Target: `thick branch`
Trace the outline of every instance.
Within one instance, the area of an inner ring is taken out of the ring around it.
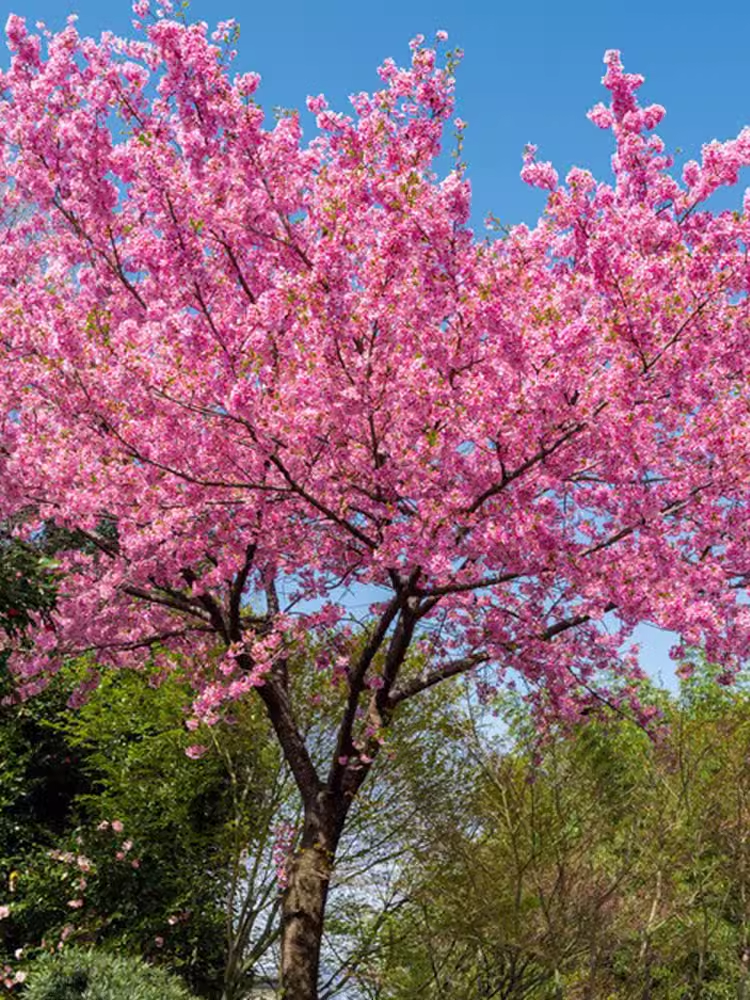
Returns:
[[[234,269],[242,290],[252,304],[256,304],[256,298],[249,286],[243,274],[236,256],[231,246],[228,241],[220,236],[215,232],[213,232],[214,237],[224,249]]]
[[[504,470],[501,479],[483,492],[462,513],[471,515],[477,512],[487,500],[499,494],[511,483],[522,476],[526,472],[552,455],[563,445],[587,426],[585,423],[576,423],[559,437],[554,443],[548,446],[542,445],[538,451],[514,470],[508,473]]]
[[[174,638],[182,638],[191,633],[205,633],[213,631],[210,625],[203,626],[187,626],[181,629],[170,630],[150,635],[138,640],[118,642],[97,643],[74,651],[70,650],[70,654],[79,656],[90,652],[94,653],[104,650],[131,651],[155,646]]]
[[[385,637],[401,606],[402,598],[401,594],[396,594],[387,606],[370,635],[357,660],[350,670],[348,679],[349,689],[347,703],[338,733],[336,747],[328,780],[330,788],[335,788],[340,782],[344,770],[338,760],[351,754],[353,729],[360,697],[364,688],[365,676],[374,658],[382,646]]]
[[[487,652],[478,652],[447,663],[426,674],[412,680],[393,692],[387,700],[387,709],[391,710],[400,703],[445,680],[467,672],[480,664],[489,662],[491,658]],[[591,620],[589,614],[581,614],[552,624],[538,635],[530,637],[537,640],[548,641],[564,632],[581,625]],[[604,607],[604,614],[615,610],[617,604],[610,602]]]
[[[229,633],[232,641],[239,641],[241,637],[241,604],[242,596],[252,565],[256,550],[255,544],[251,543],[245,549],[245,560],[231,587],[229,605]]]
[[[585,550],[580,554],[581,558],[591,555],[606,548],[631,535],[638,530],[647,526],[649,522],[642,517],[638,522],[622,528],[613,534]],[[663,517],[673,514],[685,507],[688,503],[704,490],[713,485],[713,481],[709,480],[693,488],[686,496],[663,505],[657,515]]]
[[[128,585],[122,588],[122,592],[145,602],[156,604],[196,617],[203,622],[208,623],[206,611],[198,606],[190,599],[177,593],[169,594],[158,594],[143,588]]]
[[[591,620],[591,616],[587,614],[581,614],[571,618],[562,620],[550,626],[535,638],[544,640],[548,640],[570,629],[586,623]],[[609,602],[603,609],[604,613],[608,613],[616,609],[616,605],[614,602]]]
[[[209,616],[212,625],[216,632],[224,641],[228,646],[230,643],[230,631],[222,610],[218,602],[209,593],[197,594],[195,600],[205,609]],[[182,571],[182,575],[188,584],[192,586],[196,583],[198,578],[192,570],[187,569]]]
[[[446,663],[427,674],[414,679],[392,692],[388,698],[388,709],[392,710],[400,703],[445,680],[467,672],[480,664],[488,662],[490,658],[487,653],[478,653]]]
[[[506,573],[477,579],[463,583],[446,584],[442,586],[419,589],[418,594],[422,597],[438,597],[467,592],[494,586],[519,579],[524,573]]]
[[[318,773],[308,751],[303,737],[292,714],[287,693],[277,680],[270,679],[256,689],[258,694],[264,705],[296,784],[306,808],[314,806],[322,786]],[[237,658],[241,668],[248,672],[252,669],[252,661],[248,654],[243,653]]]
[[[104,554],[112,558],[116,557],[119,553],[119,545],[114,541],[103,539],[98,535],[79,528],[76,530],[88,541]]]
[[[409,595],[402,610],[386,654],[382,678],[382,687],[376,691],[371,707],[371,714],[378,725],[382,725],[387,719],[387,712],[390,708],[389,697],[409,648],[419,616],[419,598]]]

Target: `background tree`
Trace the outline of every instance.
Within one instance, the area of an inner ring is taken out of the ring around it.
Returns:
[[[176,673],[156,689],[147,676],[125,672],[107,675],[84,706],[72,710],[65,701],[86,673],[86,665],[71,664],[42,696],[20,706],[7,707],[0,725],[0,740],[6,752],[0,779],[0,863],[3,874],[3,902],[11,912],[3,922],[3,960],[12,962],[17,949],[23,949],[22,967],[38,948],[81,942],[149,958],[180,973],[198,995],[230,1000],[247,992],[262,958],[278,935],[279,886],[272,856],[275,826],[288,794],[274,745],[268,741],[267,723],[248,706],[238,706],[234,725],[212,733],[207,750],[199,760],[190,760],[184,752],[194,737],[183,726],[191,693]]]
[[[381,961],[372,972],[373,995],[382,998],[435,997],[560,1000],[564,997],[602,997],[613,987],[608,965],[622,944],[622,919],[640,886],[638,860],[643,838],[643,817],[650,805],[648,737],[634,727],[610,730],[592,721],[575,730],[575,740],[559,732],[541,749],[531,729],[527,711],[515,712],[512,740],[505,736],[505,750],[470,735],[464,736],[477,753],[469,803],[459,824],[436,822],[433,838],[403,866],[407,902],[391,923]]]
[[[501,745],[467,732],[463,737],[476,753],[472,790],[457,821],[444,823],[435,802],[425,811],[425,827],[432,832],[418,849],[405,851],[396,881],[404,902],[378,930],[378,941],[358,982],[362,995],[379,1000],[407,1000],[412,997],[520,1000],[733,1000],[747,990],[746,762],[749,749],[747,689],[725,689],[715,683],[716,669],[698,661],[694,675],[682,682],[679,695],[651,694],[664,713],[664,723],[652,737],[618,716],[590,717],[572,731],[554,731],[541,746],[526,708],[520,705],[503,715],[510,728]]]
[[[469,186],[460,169],[440,181],[434,176],[444,123],[453,115],[453,65],[416,39],[409,68],[384,63],[379,92],[355,96],[352,117],[331,112],[322,96],[309,100],[320,134],[306,147],[294,114],[265,131],[253,74],[229,76],[234,25],[223,23],[209,40],[205,27],[149,17],[148,0],[134,5],[146,28],[137,39],[80,39],[72,23],[56,35],[33,36],[18,16],[8,20],[11,67],[2,74],[3,214],[7,226],[0,250],[0,386],[5,516],[29,509],[89,545],[59,551],[60,587],[50,621],[35,630],[33,650],[19,645],[11,660],[27,695],[41,689],[64,657],[95,653],[102,663],[136,665],[154,655],[167,672],[177,654],[189,663],[197,721],[216,722],[227,706],[252,694],[261,701],[298,790],[305,816],[282,903],[282,979],[293,1000],[315,998],[328,886],[345,823],[389,728],[406,701],[459,674],[481,671],[488,685],[515,671],[531,683],[539,716],[572,719],[599,697],[621,706],[635,699],[636,657],[620,652],[633,627],[644,619],[678,632],[731,672],[748,650],[747,567],[748,414],[746,409],[749,212],[711,214],[703,202],[750,161],[750,133],[708,146],[677,182],[661,141],[650,133],[665,112],[635,100],[641,79],[623,71],[617,52],[606,56],[611,105],[590,113],[615,138],[614,184],[574,168],[564,184],[528,147],[522,177],[550,191],[547,212],[535,230],[519,227],[495,242],[477,240],[469,228]],[[324,651],[318,664],[338,701],[336,739],[317,743],[294,696],[294,653],[312,637]],[[366,608],[354,633],[345,621],[351,604]]]

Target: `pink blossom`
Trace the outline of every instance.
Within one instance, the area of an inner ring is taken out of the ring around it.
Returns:
[[[328,108],[328,102],[322,94],[314,97],[310,95],[307,99],[307,109],[312,113],[316,115],[320,114]]]
[[[0,116],[3,218],[15,220],[0,240],[0,408],[8,417],[0,430],[0,520],[18,524],[35,501],[27,534],[50,522],[91,543],[56,553],[61,584],[54,608],[7,645],[21,698],[41,692],[66,660],[87,656],[107,669],[144,669],[155,684],[178,672],[194,691],[189,731],[236,714],[234,701],[271,715],[301,785],[347,795],[381,750],[378,718],[398,724],[400,705],[462,673],[474,679],[479,697],[489,701],[514,678],[526,687],[541,730],[553,718],[574,723],[598,692],[650,721],[637,699],[642,670],[628,642],[641,621],[679,633],[681,646],[702,645],[727,682],[750,652],[747,395],[750,198],[741,212],[714,211],[709,199],[720,187],[733,187],[750,161],[750,131],[706,144],[680,175],[655,130],[665,109],[638,102],[643,77],[626,71],[616,49],[606,54],[605,101],[589,113],[612,147],[612,173],[600,179],[575,166],[564,180],[528,146],[521,178],[548,193],[543,215],[485,242],[473,233],[468,169],[442,169],[446,133],[458,129],[452,62],[416,36],[405,64],[384,60],[374,92],[354,95],[351,114],[311,97],[319,131],[308,141],[296,113],[271,121],[251,98],[257,77],[233,76],[204,25],[190,26],[138,1],[146,35],[82,39],[71,24],[56,34],[31,35],[23,18],[10,16]],[[298,722],[336,705],[345,706],[343,737],[322,769]],[[284,878],[294,832],[281,828],[275,857]],[[73,853],[51,855],[82,871]],[[199,759],[208,749],[195,743],[186,754]]]
[[[604,104],[599,103],[588,112],[588,116],[591,121],[600,128],[605,129],[610,129],[615,121],[610,110]]]
[[[536,147],[530,144],[526,148],[523,155],[524,165],[521,171],[521,177],[529,185],[552,191],[558,186],[558,175],[551,163],[535,161]]]

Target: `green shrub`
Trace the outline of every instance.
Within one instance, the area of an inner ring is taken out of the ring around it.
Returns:
[[[191,996],[176,978],[159,968],[149,966],[134,957],[120,957],[104,952],[71,949],[53,956],[45,955],[35,962],[29,973],[25,1000],[192,1000]]]

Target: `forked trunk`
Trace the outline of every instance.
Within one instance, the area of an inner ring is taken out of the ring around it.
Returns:
[[[301,846],[289,864],[287,874],[288,882],[282,905],[281,970],[281,995],[284,1000],[317,1000],[319,968],[325,909],[335,852],[340,832],[329,817],[317,813],[307,817]]]

